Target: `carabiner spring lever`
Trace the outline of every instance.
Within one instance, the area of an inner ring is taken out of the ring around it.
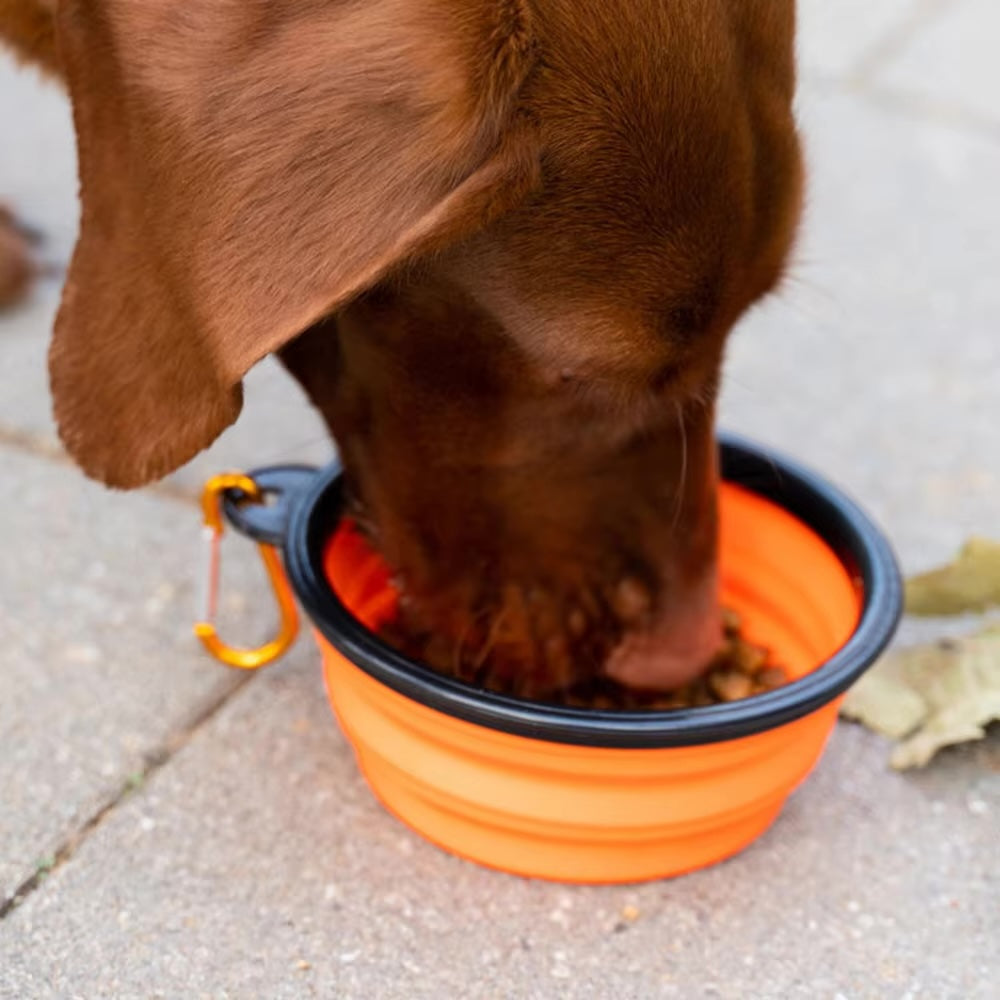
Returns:
[[[238,473],[224,473],[213,477],[206,482],[202,496],[204,536],[208,544],[208,561],[203,618],[194,624],[194,632],[211,654],[226,665],[248,670],[258,669],[276,660],[293,644],[298,632],[299,622],[295,600],[277,552],[273,546],[258,542],[258,548],[279,608],[280,625],[277,637],[258,648],[248,649],[229,646],[220,639],[215,626],[220,570],[220,545],[224,530],[221,502],[224,492],[231,490],[240,490],[249,502],[264,503],[264,495],[257,483],[249,476]]]

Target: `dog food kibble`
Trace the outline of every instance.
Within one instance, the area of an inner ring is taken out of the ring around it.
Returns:
[[[725,642],[704,674],[676,691],[666,693],[631,689],[601,676],[572,688],[561,697],[546,700],[580,708],[631,710],[666,710],[705,706],[736,701],[783,686],[789,679],[784,669],[771,661],[769,651],[746,640],[742,634],[742,620],[736,612],[726,609],[723,619]]]
[[[706,706],[737,701],[781,687],[790,681],[784,669],[771,661],[769,651],[746,640],[742,634],[742,621],[737,613],[727,609],[724,613],[724,643],[704,674],[681,688],[671,692],[639,690],[627,687],[604,676],[597,676],[572,684],[556,694],[543,698],[544,702],[598,711],[629,710],[667,710]],[[398,625],[388,624],[381,629],[382,637],[412,658],[426,662],[442,662],[441,650],[435,648],[435,637],[424,635],[417,642],[412,635],[406,635]],[[495,673],[479,683],[504,695],[514,693]],[[622,599],[632,603],[635,594],[622,594]],[[461,678],[463,670],[454,672]]]
[[[764,690],[771,690],[782,686],[788,682],[787,676],[783,668],[772,666],[765,666],[755,674],[755,682],[758,687]]]
[[[720,701],[729,702],[745,698],[751,695],[754,689],[754,681],[750,675],[734,668],[716,668],[708,675],[709,689]]]

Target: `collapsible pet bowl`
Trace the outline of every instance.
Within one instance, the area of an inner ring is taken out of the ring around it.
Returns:
[[[782,688],[729,704],[665,711],[603,711],[560,707],[501,696],[431,672],[381,641],[372,631],[395,612],[396,597],[383,562],[342,517],[342,487],[336,467],[314,474],[304,490],[290,493],[283,547],[290,584],[315,625],[331,704],[373,791],[386,808],[427,839],[457,855],[512,873],[563,881],[593,883],[631,882],[677,875],[721,860],[743,849],[769,827],[789,795],[816,764],[836,719],[840,696],[880,653],[893,634],[901,609],[901,583],[892,551],[878,529],[852,501],[813,473],[736,438],[721,440],[721,574],[723,603],[743,615],[745,637],[770,649],[794,680]],[[229,514],[253,509],[228,503]]]

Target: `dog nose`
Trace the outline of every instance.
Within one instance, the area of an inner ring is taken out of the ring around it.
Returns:
[[[617,681],[633,688],[668,691],[680,687],[704,672],[723,641],[722,617],[718,599],[717,577],[714,571],[693,589],[685,588],[683,594],[671,601],[650,629],[628,633],[611,654],[606,667],[607,674]]]

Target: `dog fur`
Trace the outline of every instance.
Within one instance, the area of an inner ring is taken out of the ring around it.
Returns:
[[[341,449],[358,517],[398,575],[408,626],[441,638],[430,659],[443,670],[472,659],[495,686],[521,694],[542,695],[598,670],[640,686],[671,686],[691,676],[718,645],[713,408],[726,336],[744,310],[778,283],[793,240],[801,202],[802,170],[793,114],[793,0],[369,0],[191,0],[187,3],[59,0],[53,33],[38,3],[0,0],[0,31],[27,56],[61,69],[73,103],[80,158],[82,221],[49,356],[52,388],[61,439],[86,473],[116,487],[136,487],[166,474],[210,443],[239,414],[241,377],[263,356],[277,351],[323,413]]]

